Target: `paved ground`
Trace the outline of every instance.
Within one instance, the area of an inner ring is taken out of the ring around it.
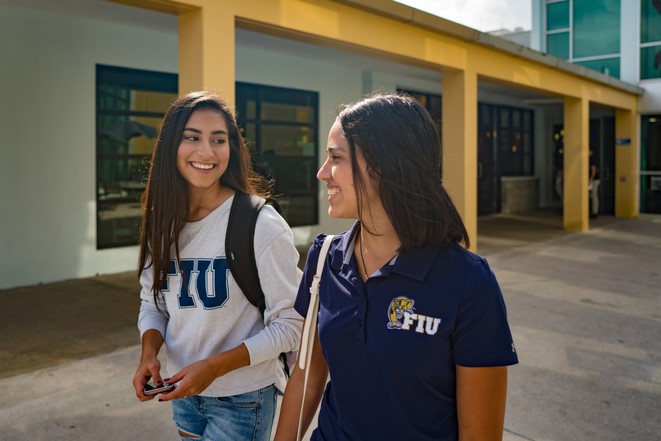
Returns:
[[[488,259],[501,283],[521,364],[511,368],[505,434],[505,441],[638,440],[661,440],[661,232],[661,217],[625,221],[604,216],[596,219],[590,232],[579,234],[565,233],[560,227],[560,216],[546,212],[524,215],[501,215],[480,219],[479,249]],[[167,406],[157,402],[141,403],[135,401],[130,383],[139,351],[135,322],[138,305],[137,282],[133,273],[123,273],[0,292],[0,441],[28,439],[34,441],[82,440],[177,440]]]

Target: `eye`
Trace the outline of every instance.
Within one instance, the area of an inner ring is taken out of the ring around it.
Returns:
[[[196,136],[192,136],[192,135],[190,136],[183,136],[183,139],[187,141],[197,141],[198,139],[198,137]]]
[[[228,141],[224,138],[221,138],[213,140],[214,143],[219,144],[223,144],[227,142]]]

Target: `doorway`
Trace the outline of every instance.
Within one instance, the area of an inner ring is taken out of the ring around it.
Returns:
[[[477,167],[478,181],[478,215],[483,215],[500,212],[505,209],[503,197],[513,196],[509,200],[521,200],[522,188],[515,190],[518,195],[512,195],[507,188],[503,189],[501,177],[512,177],[529,178],[534,176],[534,144],[533,111],[528,109],[496,104],[478,103],[478,131],[477,135],[478,161]],[[530,192],[530,187],[522,190]]]
[[[589,147],[594,153],[598,169],[596,174],[600,180],[600,192],[599,196],[600,204],[600,214],[605,214],[614,215],[615,211],[615,184],[614,180],[615,170],[615,118],[611,116],[606,116],[599,118],[590,120],[590,140]]]
[[[597,176],[600,180],[599,199],[600,205],[599,214],[605,214],[614,215],[615,211],[615,118],[610,115],[597,118],[590,119],[589,126],[589,147],[593,152],[597,166]],[[564,144],[564,130],[562,124],[555,124],[552,129],[553,161],[553,168],[551,188],[554,188],[552,200],[561,200]]]
[[[493,213],[500,211],[500,180],[496,179],[497,175],[496,167],[497,159],[495,120],[495,107],[490,105],[480,104],[478,108],[478,168],[477,172],[478,176],[478,215],[483,215]]]

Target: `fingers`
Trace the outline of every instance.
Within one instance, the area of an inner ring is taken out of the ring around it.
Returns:
[[[171,392],[167,393],[161,394],[158,399],[159,402],[164,402],[187,397],[176,387]]]
[[[153,399],[153,396],[146,396],[144,393],[145,386],[146,386],[149,379],[143,376],[135,375],[133,382],[133,386],[135,390],[136,396],[139,401],[148,401]]]
[[[182,386],[179,382],[183,379],[185,375],[180,371],[171,377],[164,380],[167,383],[176,385],[174,389],[170,392],[164,393],[159,396],[158,400],[162,402],[186,397],[188,395],[193,395],[190,393],[187,394]]]
[[[150,378],[155,385],[159,386],[163,384],[163,381],[160,374],[160,364],[157,359],[155,362],[145,363],[141,363],[136,372],[133,379],[132,384],[134,388],[136,396],[140,401],[149,401],[154,399],[154,395],[145,395],[144,390],[150,380]]]

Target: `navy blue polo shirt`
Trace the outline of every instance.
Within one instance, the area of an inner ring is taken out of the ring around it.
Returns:
[[[513,365],[518,362],[506,316],[505,304],[497,282],[485,259],[455,244],[426,247],[400,253],[395,260],[375,273],[363,285],[356,267],[353,244],[358,226],[357,222],[352,229],[333,238],[321,280],[318,326],[322,350],[329,367],[330,379],[322,399],[317,428],[311,440],[382,440],[456,440],[458,436],[455,366],[480,367]],[[295,306],[300,315],[306,315],[310,297],[309,291],[324,235],[319,235],[311,247]]]

